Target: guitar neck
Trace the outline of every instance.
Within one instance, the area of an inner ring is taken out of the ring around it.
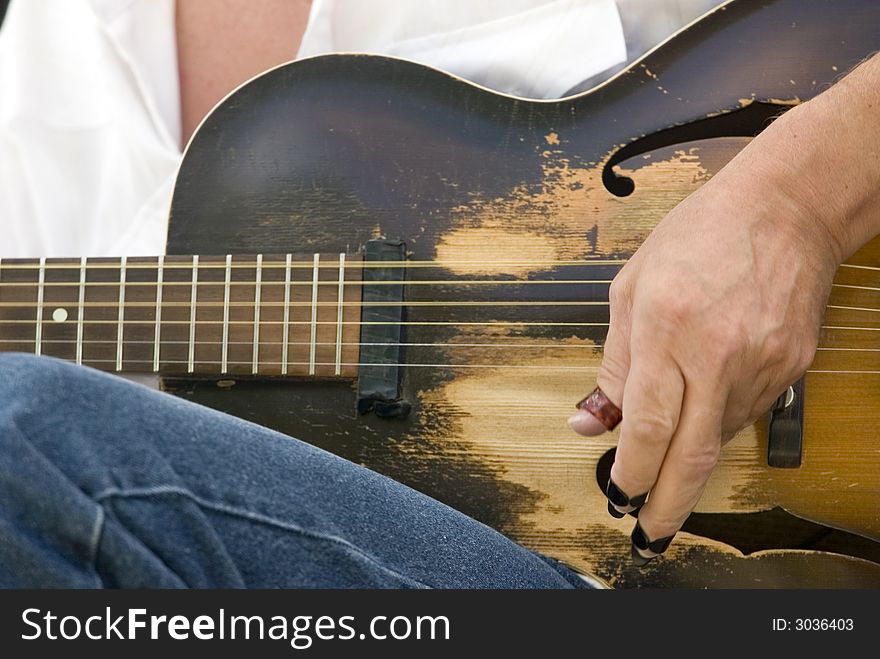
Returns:
[[[0,350],[52,356],[112,372],[151,372],[169,375],[221,375],[354,377],[357,371],[361,294],[361,257],[342,254],[301,256],[285,255],[172,256],[124,258],[20,259],[0,261]]]

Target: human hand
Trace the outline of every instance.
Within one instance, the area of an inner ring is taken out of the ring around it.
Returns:
[[[633,558],[640,566],[664,551],[699,500],[722,447],[735,433],[765,413],[784,390],[802,375],[812,361],[832,280],[841,258],[840,246],[800,197],[778,187],[768,189],[745,153],[667,215],[614,279],[610,291],[610,325],[597,384],[623,413],[619,442],[607,492],[611,514],[618,518],[642,505],[633,534]],[[587,436],[606,431],[589,411],[581,410],[569,420],[574,430]]]

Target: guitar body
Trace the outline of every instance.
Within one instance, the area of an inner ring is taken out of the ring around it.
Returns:
[[[628,565],[631,520],[609,517],[600,485],[617,433],[587,440],[569,431],[565,419],[594,383],[607,323],[607,283],[663,216],[728,162],[775,114],[818,93],[880,46],[880,4],[853,0],[736,0],[711,13],[593,92],[561,101],[539,102],[504,96],[410,62],[373,56],[339,55],[305,60],[271,70],[228,97],[205,121],[189,146],[177,180],[168,239],[168,254],[354,254],[376,236],[402,241],[415,267],[407,268],[399,393],[412,410],[400,419],[357,413],[357,379],[165,380],[167,390],[280,430],[398,479],[498,529],[526,546],[598,575],[616,586],[880,586],[876,541],[880,536],[880,352],[852,352],[848,348],[880,348],[876,332],[826,328],[819,345],[848,350],[820,351],[806,379],[803,462],[796,470],[767,467],[767,424],[747,428],[727,446],[698,511],[665,557],[640,571]],[[877,327],[878,314],[851,308],[871,308],[876,290],[835,288],[827,318],[829,327]],[[842,268],[837,281],[856,286],[880,286],[878,271]],[[850,262],[880,267],[880,245],[875,240]]]

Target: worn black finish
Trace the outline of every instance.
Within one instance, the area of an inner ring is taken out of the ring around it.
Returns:
[[[648,56],[642,63],[661,80],[665,92],[637,65],[591,93],[559,102],[532,102],[461,84],[458,79],[405,61],[354,55],[325,56],[281,67],[252,82],[214,111],[188,148],[174,195],[168,248],[178,254],[204,252],[206,242],[240,253],[277,249],[344,251],[347,246],[366,244],[377,225],[388,238],[408,239],[415,259],[432,257],[432,237],[443,230],[450,208],[471,201],[474,190],[486,196],[501,195],[523,181],[540,182],[541,173],[539,152],[547,130],[568,134],[570,152],[585,162],[599,162],[625,145],[661,131],[742,109],[744,99],[766,102],[774,107],[760,116],[787,108],[772,99],[811,98],[880,45],[875,6],[862,0],[750,0],[729,5]],[[677,140],[694,139],[682,131]],[[720,133],[742,134],[732,127]]]

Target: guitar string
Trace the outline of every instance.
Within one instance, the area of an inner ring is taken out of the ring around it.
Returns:
[[[596,301],[546,300],[548,301],[499,300],[404,301],[400,302],[372,301],[345,301],[339,302],[335,300],[321,301],[290,301],[288,306],[305,307],[323,306],[335,308],[339,306],[354,308],[367,307],[395,307],[496,306],[609,306],[608,302]],[[230,302],[227,306],[224,302],[206,301],[198,302],[194,305],[187,302],[177,302],[163,301],[162,308],[185,308],[189,309],[218,308],[260,308],[285,307],[285,302],[261,301],[256,304],[252,301]],[[121,305],[110,302],[85,302],[84,306],[90,308],[118,309],[120,305],[129,308],[155,308],[155,302],[126,302]],[[14,302],[1,302],[0,308],[33,308],[33,305]],[[45,300],[44,306],[53,306],[63,304]]]
[[[356,326],[427,326],[472,327],[584,327],[607,328],[609,324],[600,322],[556,322],[550,323],[519,321],[488,321],[482,322],[468,321],[464,322],[446,321],[343,321],[341,325]],[[880,331],[880,327],[821,325],[820,329],[838,331],[873,332]],[[164,320],[160,321],[163,328],[169,330],[177,326],[190,327],[191,320]],[[137,320],[125,319],[124,324],[128,327],[139,325],[154,327],[156,324],[154,320]],[[35,326],[35,320],[0,320],[0,325],[20,325]],[[83,320],[83,325],[118,325],[118,320]],[[198,320],[197,327],[222,325],[224,321],[206,320]],[[252,319],[237,321],[229,320],[228,325],[241,325],[253,328],[254,323]],[[260,320],[261,326],[270,325],[283,325],[284,321]],[[55,322],[50,320],[47,329],[60,328],[68,322]],[[312,325],[310,320],[288,321],[288,325]],[[320,321],[316,324],[337,327],[337,321]],[[0,343],[6,342],[1,337]]]
[[[540,370],[544,372],[553,371],[598,371],[600,366],[571,366],[536,364],[521,365],[505,364],[463,364],[421,363],[377,363],[343,362],[339,366],[346,367],[369,367],[384,368],[389,367],[412,368],[480,369],[505,370]],[[880,370],[839,370],[809,369],[805,373],[826,374],[880,374]],[[188,368],[190,360],[160,360],[162,365],[182,366]],[[199,365],[215,367],[222,363],[218,360],[193,360],[193,365]],[[97,359],[95,360],[85,360],[90,364],[116,364],[116,359]],[[240,366],[249,368],[253,366],[253,361],[235,361],[229,360],[228,365]],[[319,367],[335,368],[336,362],[319,362],[315,361],[314,366]],[[260,365],[271,366],[280,368],[282,363],[274,361],[259,361]],[[288,362],[288,366],[296,366],[309,367],[313,363],[307,362]],[[127,360],[129,364],[136,363],[152,364],[152,360],[145,359],[141,360]]]
[[[365,281],[358,278],[341,281],[346,286],[383,285],[401,285],[410,286],[433,285],[534,285],[567,284],[571,285],[586,284],[609,284],[613,281],[609,279],[568,280],[449,280],[402,280]],[[39,285],[35,282],[0,282],[0,288],[35,288]],[[46,281],[44,287],[80,288],[79,281],[62,282]],[[111,287],[118,286],[119,281],[84,282],[85,287]],[[201,286],[225,286],[225,280],[203,281],[196,282]],[[176,286],[189,286],[193,283],[189,280],[176,282],[163,281],[163,287]],[[310,280],[290,281],[290,286],[312,287],[314,281]],[[287,286],[285,280],[264,280],[260,283],[264,285]],[[133,282],[127,281],[125,285],[156,287],[156,282]],[[254,287],[255,281],[230,281],[230,285]],[[340,283],[338,279],[332,280],[319,280],[318,284],[324,286],[336,286]]]
[[[419,301],[395,303],[348,301],[334,301],[317,301],[318,306],[348,306],[355,307],[378,306],[461,306],[469,304],[483,306],[607,306],[608,302],[584,301],[475,301],[441,302]],[[441,280],[407,281],[405,285],[502,285],[607,284],[610,280]],[[445,324],[466,325],[588,326],[599,327],[608,325],[603,323],[421,323],[408,322],[401,325],[441,325]],[[406,261],[397,263],[403,266],[433,266],[459,264],[486,266],[485,262],[461,261],[440,261],[420,262]],[[556,261],[553,265],[619,265],[626,260],[591,260],[587,261]],[[880,310],[866,307],[849,307],[841,305],[827,305],[832,309],[873,312]],[[496,267],[501,265],[527,267],[541,264],[538,262],[500,262],[489,264]],[[360,280],[345,282],[335,281],[321,281],[318,285],[364,285]],[[879,328],[823,326],[823,329],[871,331]],[[834,283],[833,287],[867,290],[880,290],[874,287]],[[118,288],[119,282],[85,282],[89,286]],[[43,286],[79,287],[79,282],[48,282]],[[4,282],[3,286],[35,287],[37,283],[23,282]],[[30,304],[0,303],[0,307],[30,308]],[[118,270],[115,264],[93,264],[88,267]],[[192,308],[192,304],[167,302],[162,306]],[[43,268],[70,269],[75,265],[47,264]],[[197,303],[196,309],[203,307],[226,307],[221,303]],[[135,263],[128,268],[157,269],[153,263],[143,265]],[[184,282],[165,282],[165,286],[192,286],[192,281]],[[155,287],[154,282],[127,282],[127,286],[137,285]],[[230,306],[253,308],[253,302],[230,303]],[[359,264],[386,267],[396,262],[383,262],[366,263]],[[0,265],[0,269],[16,270],[22,267],[7,263]],[[844,266],[869,270],[880,270],[869,266],[843,264]],[[314,286],[314,282],[290,282],[290,286]],[[313,302],[292,302],[293,306],[315,307]],[[103,303],[84,303],[90,307],[115,308]],[[153,320],[138,321],[128,320],[127,324],[153,324]],[[191,270],[191,260],[181,264],[177,269]],[[0,323],[32,324],[36,321],[0,321]],[[197,282],[200,286],[222,285],[222,282]],[[371,282],[371,284],[400,285],[396,281]],[[829,350],[861,351],[853,348],[828,347]],[[125,306],[154,306],[146,303],[129,302]],[[252,286],[255,282],[229,282],[234,285]],[[256,264],[233,264],[234,267],[254,268]],[[189,321],[168,321],[162,324],[189,324]],[[225,267],[226,263],[220,264],[205,263],[205,267]],[[252,321],[231,321],[232,324],[252,325]],[[90,324],[105,324],[113,321],[83,321]],[[282,282],[266,282],[266,285],[286,285]],[[63,302],[48,302],[48,306],[63,305]],[[267,302],[263,306],[279,306],[280,303]],[[368,323],[343,321],[344,325]],[[40,268],[38,262],[25,267]],[[314,268],[314,264],[302,264],[303,268],[310,267]],[[334,267],[331,262],[318,267]],[[320,320],[320,324],[340,324]],[[198,321],[201,326],[212,321]],[[285,263],[283,269],[287,270],[289,264]],[[277,324],[272,321],[265,321],[269,324]],[[528,349],[527,345],[517,347]]]
[[[629,259],[614,259],[534,261],[439,260],[369,261],[357,260],[357,254],[353,259],[345,261],[350,265],[363,268],[444,268],[451,267],[462,268],[470,266],[482,271],[491,268],[497,269],[503,267],[524,269],[528,268],[543,269],[562,267],[625,265]],[[41,266],[39,261],[14,263],[5,260],[0,265],[0,272],[22,270],[75,270],[79,272],[80,260],[63,263],[47,263]],[[171,257],[166,257],[164,268],[171,270],[192,270],[192,257]],[[225,257],[213,256],[200,257],[199,270],[208,269],[226,269]],[[106,263],[93,261],[88,263],[87,270],[119,270],[119,261]],[[144,263],[128,261],[126,270],[157,270],[157,262]],[[838,267],[880,272],[880,267],[843,263]],[[263,269],[284,269],[288,267],[285,261],[263,261]],[[317,269],[339,270],[339,258],[322,262]],[[314,263],[310,261],[292,262],[290,268],[314,270]],[[256,269],[256,262],[246,263],[233,261],[230,267],[234,269]],[[203,268],[202,259],[214,259],[218,261],[206,260]],[[179,261],[170,260],[174,258],[179,258]]]
[[[398,326],[434,326],[524,327],[609,327],[608,322],[542,322],[520,321],[399,321],[343,321],[342,325],[362,326],[366,325],[373,326],[391,325]],[[880,327],[821,325],[820,329],[847,331],[880,331]],[[12,320],[0,320],[0,324],[35,325],[35,320],[10,319]],[[161,322],[163,328],[176,325],[190,325],[190,320],[163,320]],[[156,325],[155,320],[139,320],[125,319],[125,325]],[[118,325],[117,320],[90,320],[84,319],[83,324],[107,324]],[[197,326],[223,325],[223,320],[198,320]],[[229,320],[230,325],[246,325],[252,327],[254,323],[253,318],[239,321]],[[283,325],[284,321],[261,320],[260,325]],[[337,320],[327,321],[317,320],[317,324],[337,327]],[[311,325],[310,319],[302,321],[288,321],[290,325]],[[48,327],[62,327],[67,321],[61,322],[50,322]]]
[[[362,280],[336,280],[318,280],[318,286],[330,286],[337,288],[340,284],[351,287],[376,286],[398,286],[402,284],[406,287],[425,286],[470,286],[474,285],[507,286],[536,285],[540,286],[561,285],[600,285],[611,284],[613,280],[602,279],[530,280],[434,280],[378,281],[366,282]],[[78,283],[80,282],[44,282],[43,288],[71,288],[78,289],[82,286],[89,288],[115,288],[119,286],[119,281]],[[312,288],[314,281],[277,281],[264,279],[260,285],[267,287],[275,286],[282,287],[304,287]],[[38,286],[38,282],[1,282],[0,289],[24,288],[33,289]],[[871,291],[880,291],[880,287],[850,284],[833,283],[831,287]],[[162,288],[185,287],[188,291],[193,283],[189,281],[171,282],[163,281]],[[157,282],[138,282],[126,281],[126,288],[139,287],[148,287],[152,290],[157,286]],[[226,287],[226,281],[198,281],[197,285],[201,287],[215,286]],[[229,286],[254,287],[257,282],[251,281],[230,281]]]
[[[506,267],[523,269],[528,268],[546,269],[556,267],[570,267],[594,265],[599,266],[625,265],[629,259],[576,259],[552,261],[525,261],[521,260],[501,261],[471,260],[415,260],[393,261],[369,261],[359,260],[356,254],[346,258],[346,264],[361,268],[454,268],[475,267],[479,269]],[[22,270],[79,270],[80,266],[79,260],[60,263],[47,261],[44,267],[37,260],[12,263],[5,259],[0,265],[0,272]],[[169,270],[192,270],[192,257],[167,256],[165,260],[165,268]],[[199,256],[200,262],[199,269],[202,270],[202,260],[206,258],[204,269],[226,269],[225,257],[213,256]],[[89,260],[86,270],[105,270],[118,271],[119,261],[102,262]],[[320,262],[318,269],[338,271],[339,265],[338,252],[334,252]],[[155,270],[157,266],[156,261],[140,262],[128,259],[127,270]],[[263,269],[283,270],[288,267],[285,261],[273,261],[263,260]],[[292,261],[290,267],[294,269],[307,269],[311,271],[315,266],[310,258],[308,261]],[[256,269],[256,262],[232,261],[230,268],[235,269]]]
[[[175,308],[196,310],[238,308],[253,309],[257,307],[261,309],[280,307],[306,307],[310,308],[321,307],[377,308],[396,307],[463,307],[467,306],[490,307],[519,307],[564,306],[609,307],[609,302],[586,300],[542,300],[538,301],[508,300],[462,300],[440,301],[406,301],[400,302],[378,301],[329,301],[293,301],[285,302],[261,301],[255,305],[253,301],[229,302],[204,301],[193,304],[189,302],[162,302],[163,309]],[[110,302],[84,302],[81,306],[87,308],[111,310],[141,308],[155,309],[155,302],[142,302],[126,301],[122,304]],[[880,312],[879,308],[844,306],[846,305],[826,305],[826,309],[868,312]],[[31,303],[1,302],[0,308],[31,310],[35,307]],[[64,302],[43,300],[43,308],[64,308]],[[0,319],[0,323],[12,321]],[[85,319],[84,322],[95,322]]]
[[[497,343],[477,343],[383,342],[353,342],[349,341],[335,342],[318,341],[313,344],[320,347],[334,347],[338,346],[351,347],[373,346],[411,348],[416,347],[427,347],[449,349],[467,348],[532,350],[543,349],[569,349],[590,351],[596,353],[604,352],[604,345]],[[87,339],[80,342],[67,339],[44,339],[42,341],[43,346],[53,345],[67,347],[74,345],[99,345],[116,346],[118,342],[114,339]],[[816,351],[855,352],[880,352],[880,348],[856,348],[825,346],[818,346]],[[260,346],[275,347],[284,345],[309,347],[312,343],[308,341],[273,341],[260,339]],[[135,340],[125,339],[121,342],[127,346],[142,346],[153,347],[156,343],[151,340]],[[34,339],[0,339],[0,344],[34,345]],[[192,345],[221,349],[222,343],[217,341],[195,340]],[[162,347],[175,346],[188,346],[191,342],[184,340],[161,340]],[[243,346],[252,347],[252,340],[242,341],[226,341],[227,346]]]

